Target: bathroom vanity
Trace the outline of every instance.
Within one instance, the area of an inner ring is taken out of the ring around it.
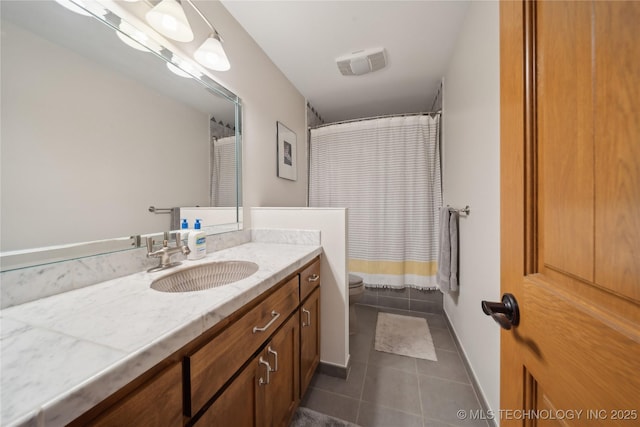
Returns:
[[[149,288],[150,282],[164,273],[141,273],[3,310],[3,323],[16,333],[3,331],[3,343],[26,348],[25,357],[2,350],[9,372],[3,367],[3,390],[13,398],[3,401],[3,425],[29,425],[39,420],[39,425],[118,425],[287,426],[319,362],[320,340],[320,256],[322,249],[318,246],[252,242],[214,253],[195,263],[184,263],[179,269],[214,261],[243,260],[256,262],[260,267],[254,275],[234,283],[204,291],[174,294],[159,292]],[[28,333],[40,328],[89,341],[89,349],[79,355],[62,343],[47,346],[29,340]],[[31,369],[20,385],[10,380],[20,378],[19,368]],[[41,361],[43,356],[57,360],[53,364]],[[50,372],[54,365],[64,372]],[[32,396],[39,396],[45,401],[35,402]],[[44,388],[48,389],[44,396],[36,394]]]
[[[145,375],[71,423],[72,426],[95,425],[101,426],[146,425],[260,426],[287,426],[308,384],[308,380],[302,385],[299,378],[312,376],[319,360],[319,283],[320,260],[316,259],[309,264],[238,310],[170,357],[159,364],[160,373]]]

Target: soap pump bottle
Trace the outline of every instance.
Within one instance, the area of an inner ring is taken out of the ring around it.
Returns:
[[[194,230],[190,231],[188,239],[188,245],[190,252],[187,257],[191,260],[202,259],[206,254],[206,233],[201,230],[201,226],[200,219],[195,219]]]
[[[188,223],[187,219],[182,219],[181,226],[181,230],[188,230]]]

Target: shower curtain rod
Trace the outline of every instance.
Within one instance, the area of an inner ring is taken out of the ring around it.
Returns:
[[[372,120],[376,119],[394,117],[401,117],[421,115],[432,115],[441,113],[441,110],[437,110],[439,111],[425,112],[409,113],[393,114],[376,116],[372,117],[364,118],[353,119],[335,122],[322,124],[313,127],[309,127],[309,129],[316,129],[328,126],[355,122]]]

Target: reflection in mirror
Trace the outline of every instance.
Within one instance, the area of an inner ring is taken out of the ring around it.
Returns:
[[[156,234],[176,227],[183,215],[199,215],[208,234],[242,228],[237,208],[241,202],[240,167],[240,103],[237,97],[195,68],[186,79],[168,71],[168,61],[179,62],[178,57],[155,38],[144,42],[154,50],[132,48],[142,37],[134,31],[138,28],[110,11],[100,11],[103,20],[70,12],[51,1],[4,1],[0,2],[2,31],[1,228],[2,270],[131,248],[140,240],[128,236]],[[131,37],[115,33],[114,28],[128,26]],[[168,209],[168,214],[150,213],[149,206]]]

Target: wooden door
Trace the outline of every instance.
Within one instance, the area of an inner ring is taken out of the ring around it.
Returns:
[[[640,2],[587,1],[550,1],[538,2],[504,1],[500,5],[501,58],[501,291],[514,294],[520,309],[520,325],[501,333],[501,396],[500,425],[564,425],[575,426],[606,425],[627,426],[640,425]]]
[[[317,287],[309,297],[302,304],[300,310],[300,320],[301,324],[300,335],[300,397],[303,397],[319,363],[320,355],[320,287]]]

